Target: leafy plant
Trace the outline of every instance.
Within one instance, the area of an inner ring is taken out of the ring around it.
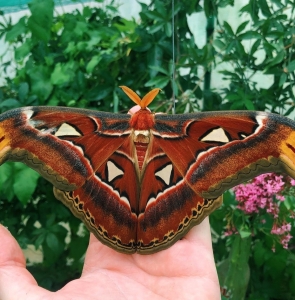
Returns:
[[[9,51],[14,54],[14,60],[2,61],[1,73],[5,75],[7,70],[13,71],[15,76],[6,78],[6,84],[0,88],[0,112],[16,107],[32,105],[57,105],[81,107],[116,112],[127,112],[131,103],[118,87],[124,84],[145,95],[152,87],[160,87],[163,91],[152,105],[151,110],[171,112],[173,94],[176,94],[176,111],[180,113],[200,110],[245,109],[265,110],[290,114],[294,109],[293,81],[295,68],[294,47],[294,0],[249,0],[239,13],[247,18],[235,28],[228,22],[220,22],[219,8],[228,8],[234,4],[234,0],[183,0],[175,3],[175,69],[172,64],[172,50],[171,1],[152,0],[149,5],[141,3],[140,22],[124,19],[118,14],[116,1],[99,8],[91,8],[85,5],[81,11],[54,15],[54,0],[32,0],[29,5],[31,16],[22,17],[15,25],[2,13],[0,25],[0,34],[9,44]],[[0,168],[0,219],[17,238],[23,249],[30,243],[44,252],[44,261],[29,267],[40,285],[55,291],[68,281],[79,276],[89,234],[64,206],[54,199],[51,185],[23,165],[7,163]],[[214,235],[214,252],[219,271],[220,280],[225,290],[223,298],[235,294],[237,299],[293,299],[295,294],[294,250],[292,246],[287,250],[276,245],[276,253],[272,252],[274,240],[271,235],[265,235],[264,229],[259,222],[253,222],[254,217],[236,209],[237,203],[232,192],[226,192],[223,207],[210,217]],[[206,14],[207,20],[207,43],[202,47],[197,47],[187,21],[187,16],[202,11]],[[218,69],[223,76],[221,87],[211,88],[212,74]],[[224,232],[229,219],[240,234],[224,238]],[[273,80],[268,88],[259,87],[256,76],[271,76]],[[294,209],[291,195],[285,203],[289,209]],[[272,226],[266,214],[261,214],[268,226]],[[172,80],[173,72],[176,80]]]

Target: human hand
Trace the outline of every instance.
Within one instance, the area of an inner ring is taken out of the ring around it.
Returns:
[[[48,291],[38,286],[34,278],[26,269],[24,256],[18,244],[5,227],[0,226],[0,238],[1,242],[0,257],[0,300],[7,300],[52,300],[111,299],[194,299],[211,300],[220,299],[220,290],[212,250],[210,229],[208,217],[199,225],[194,227],[184,238],[168,249],[151,255],[142,255],[136,254],[130,255],[118,253],[102,244],[91,234],[90,240],[85,259],[84,268],[81,277],[68,283],[60,290],[54,293]]]

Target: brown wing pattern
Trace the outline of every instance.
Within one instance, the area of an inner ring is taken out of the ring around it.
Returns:
[[[135,171],[132,150],[129,146],[131,141],[127,138],[125,142],[98,168],[93,176],[87,180],[83,186],[76,190],[72,191],[64,191],[54,188],[55,196],[71,209],[72,212],[84,222],[90,231],[94,233],[101,242],[121,252],[134,253],[137,249],[137,217],[139,190],[138,176]]]
[[[287,118],[272,114],[252,112],[217,112],[177,115],[153,115],[144,108],[135,117],[77,109],[40,107],[27,107],[6,112],[0,116],[0,163],[10,160],[24,162],[37,171],[54,185],[54,192],[57,198],[70,208],[74,215],[80,218],[100,241],[118,251],[128,253],[138,252],[142,254],[153,253],[170,246],[187,233],[190,228],[199,223],[222,203],[222,192],[259,174],[271,171],[283,171],[295,178],[295,123]],[[136,149],[135,140],[143,147]]]
[[[151,253],[169,247],[189,231],[191,227],[201,222],[204,218],[221,205],[222,201],[222,192],[240,183],[250,179],[262,173],[273,171],[285,172],[294,178],[295,174],[295,147],[295,124],[291,120],[274,114],[251,112],[212,112],[193,114],[168,116],[164,115],[155,115],[155,126],[151,130],[153,137],[152,141],[153,151],[148,152],[145,171],[143,175],[141,189],[140,208],[138,220],[138,236],[139,242],[138,249],[140,253]],[[156,175],[159,168],[166,169],[165,180],[160,180]]]
[[[51,182],[58,188],[68,190],[72,190],[82,185],[86,179],[93,175],[93,171],[97,169],[123,142],[126,135],[130,134],[128,121],[129,117],[124,115],[125,119],[119,118],[110,118],[110,114],[104,113],[97,113],[84,110],[63,108],[37,107],[26,107],[28,108],[16,109],[2,114],[0,118],[0,161],[2,164],[5,160],[22,161],[34,169]],[[105,132],[116,135],[116,139],[111,143],[109,137],[105,137],[100,132]],[[102,144],[107,147],[101,147]],[[119,129],[117,123],[119,123]]]
[[[178,138],[169,137],[168,132],[166,138],[161,138],[166,135],[161,129],[161,123],[166,121],[160,116],[155,136],[159,145],[167,155],[174,162],[189,184],[199,196],[208,198],[220,196],[226,190],[244,181],[252,178],[262,173],[273,171],[284,171],[294,178],[295,172],[295,148],[291,145],[295,145],[295,126],[294,122],[282,116],[259,112],[212,112],[208,113],[185,115],[186,124],[178,126],[183,129]]]
[[[213,199],[204,199],[195,193],[178,169],[176,165],[157,144],[157,140],[155,139],[151,142],[151,146],[147,155],[148,160],[141,183],[141,187],[138,216],[138,230],[137,228],[138,247],[137,251],[142,254],[153,253],[169,247],[186,234],[193,226],[198,224],[212,211],[222,204],[222,197],[216,197]]]

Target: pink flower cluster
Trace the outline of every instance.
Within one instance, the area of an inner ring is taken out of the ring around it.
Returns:
[[[285,185],[286,181],[290,186],[295,186],[295,180],[288,177],[287,178],[273,173],[266,173],[255,178],[249,183],[239,185],[233,188],[236,198],[239,203],[237,207],[245,212],[246,214],[259,213],[260,210],[265,209],[267,213],[272,214],[275,220],[271,233],[280,237],[280,242],[287,250],[289,241],[292,237],[290,234],[291,228],[291,224],[284,221],[280,226],[278,219],[279,209],[279,201],[284,201],[285,199],[282,193],[285,189]]]
[[[283,246],[283,248],[288,249],[288,244],[290,240],[292,237],[290,234],[291,228],[291,224],[289,223],[285,223],[281,225],[281,227],[277,226],[279,225],[275,223],[271,231],[272,234],[279,235],[280,237],[280,242]]]
[[[268,174],[263,174],[253,179],[251,183],[239,185],[233,188],[236,198],[239,203],[238,208],[242,210],[248,214],[254,213],[258,213],[260,209],[266,209],[267,212],[271,214],[276,218],[278,217],[279,208],[277,203],[273,201],[275,196],[279,201],[284,201],[284,196],[280,193],[283,191],[285,182],[283,180],[283,176],[272,173],[266,173]],[[295,186],[295,179],[294,184]]]

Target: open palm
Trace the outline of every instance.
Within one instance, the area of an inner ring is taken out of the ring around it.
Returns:
[[[136,254],[131,255],[121,254],[103,245],[92,235],[86,255],[84,267],[81,278],[70,282],[60,290],[54,293],[48,291],[38,286],[32,275],[26,270],[24,257],[16,241],[4,227],[0,225],[0,238],[1,242],[0,255],[0,300],[28,300],[87,299],[203,299],[220,299],[219,285],[212,251],[210,229],[207,217],[200,225],[193,228],[184,238],[168,249],[154,254],[145,256]]]

